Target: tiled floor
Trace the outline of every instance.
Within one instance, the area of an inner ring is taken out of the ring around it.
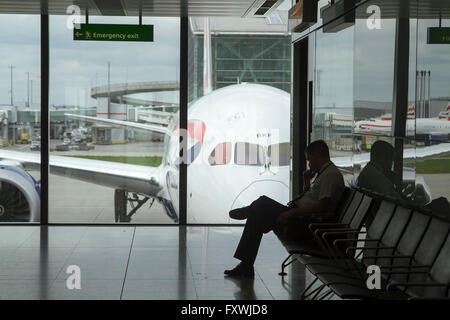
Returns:
[[[295,263],[287,269],[288,275],[283,279],[278,275],[281,263],[287,255],[286,251],[273,233],[266,234],[263,238],[255,266],[255,279],[234,279],[224,277],[223,270],[235,266],[239,261],[233,258],[233,254],[243,229],[242,227],[181,227],[177,226],[107,227],[81,227],[53,226],[48,228],[33,226],[0,226],[0,299],[199,299],[233,300],[238,299],[298,299],[305,285],[305,271],[302,265]],[[71,274],[65,272],[70,265],[79,266],[81,275],[81,289],[67,289],[67,282]]]

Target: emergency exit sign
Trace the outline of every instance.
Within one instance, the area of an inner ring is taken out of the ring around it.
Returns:
[[[432,28],[428,28],[427,41],[428,44],[450,44],[450,27],[430,27]]]
[[[73,29],[74,35],[74,40],[101,41],[153,41],[153,25],[136,25],[114,24],[80,24],[80,29],[75,28]]]

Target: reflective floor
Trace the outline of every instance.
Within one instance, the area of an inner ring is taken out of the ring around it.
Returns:
[[[212,299],[225,300],[248,299],[298,299],[305,286],[305,269],[301,264],[295,263],[288,267],[286,276],[282,279],[278,274],[281,263],[287,256],[287,252],[273,233],[266,234],[263,238],[255,266],[255,279],[235,279],[224,277],[223,271],[236,265],[239,261],[232,257],[244,227],[181,227],[177,226],[127,227],[80,227],[54,226],[50,227],[26,226],[0,226],[0,299],[185,299]]]

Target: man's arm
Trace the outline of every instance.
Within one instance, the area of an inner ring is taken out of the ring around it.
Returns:
[[[294,215],[299,215],[309,213],[324,213],[328,211],[330,202],[330,198],[324,198],[320,200],[316,200],[310,197],[306,196],[300,200],[300,205],[298,208],[294,208]]]
[[[319,200],[315,200],[309,197],[303,197],[302,200],[301,206],[296,208],[292,208],[284,212],[279,216],[277,220],[277,224],[285,224],[291,218],[296,217],[300,217],[304,215],[319,213],[326,213],[328,210],[330,202],[330,198],[326,198]]]
[[[316,174],[316,173],[311,170],[307,170],[303,172],[303,183],[304,183],[303,187],[303,191],[305,192],[309,189],[311,184],[311,180],[313,179]]]

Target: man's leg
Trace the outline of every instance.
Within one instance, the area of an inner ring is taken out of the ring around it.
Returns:
[[[289,208],[265,196],[262,196],[253,202],[249,207],[249,213],[246,224],[236,251],[234,257],[242,261],[243,265],[248,272],[250,268],[253,273],[253,265],[257,255],[263,233],[266,233],[273,229],[277,218],[280,214]],[[224,273],[228,274],[233,270],[228,270]]]

